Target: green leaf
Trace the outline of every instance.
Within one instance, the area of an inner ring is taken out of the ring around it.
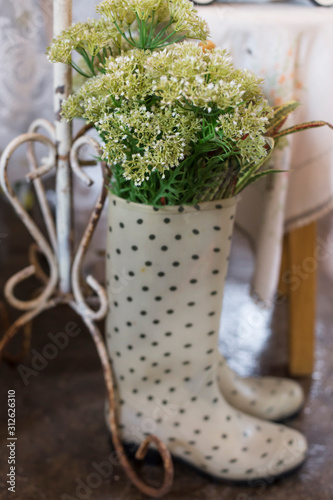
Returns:
[[[263,171],[256,174],[252,176],[242,188],[242,190],[254,182],[255,182],[260,178],[270,174],[286,172],[285,170],[268,169],[268,170]],[[241,191],[239,190],[238,189],[237,194]]]
[[[250,180],[262,166],[263,164],[267,162],[271,155],[273,150],[274,150],[274,140],[273,143],[267,156],[262,159],[259,163],[254,165],[251,167],[238,179],[235,190],[235,195],[239,193],[242,190],[248,185]],[[272,142],[272,140],[274,139],[270,138]]]
[[[273,118],[269,121],[269,127],[266,132],[266,136],[273,136],[281,127],[284,124],[290,113],[294,111],[300,104],[299,102],[295,101],[289,101],[278,107],[274,108],[274,114]]]
[[[327,126],[333,129],[333,125],[327,122],[323,121],[309,121],[311,122],[307,122],[296,125],[292,127],[290,127],[274,135],[274,139],[277,139],[284,136],[298,132],[303,130],[315,128],[325,126]]]
[[[74,70],[80,74],[84,77],[86,78],[90,78],[94,75],[89,75],[82,70],[81,69],[77,64],[72,61],[70,64]]]

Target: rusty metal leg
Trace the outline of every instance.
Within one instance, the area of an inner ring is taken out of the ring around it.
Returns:
[[[156,445],[162,459],[164,471],[164,480],[161,488],[154,488],[144,483],[137,475],[127,457],[119,434],[119,430],[117,422],[117,405],[115,393],[115,386],[111,367],[103,338],[98,328],[93,320],[86,316],[81,316],[86,325],[93,339],[99,355],[103,370],[109,406],[109,424],[112,436],[113,443],[120,464],[131,481],[140,491],[149,497],[155,498],[159,498],[168,493],[172,486],[174,473],[173,465],[170,453],[164,444],[156,436],[152,435],[147,436],[140,446],[136,453],[136,458],[142,460],[146,455],[150,442]],[[77,312],[77,306],[73,302],[72,307]]]

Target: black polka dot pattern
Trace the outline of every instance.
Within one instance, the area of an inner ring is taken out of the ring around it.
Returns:
[[[295,431],[289,430],[282,432],[272,424],[249,419],[245,414],[241,418],[242,426],[237,425],[239,412],[228,406],[221,396],[217,382],[217,345],[223,288],[228,262],[235,207],[234,201],[227,200],[194,206],[168,207],[139,206],[111,196],[107,250],[107,275],[119,277],[108,288],[110,307],[107,323],[107,344],[122,403],[120,424],[125,437],[133,428],[137,429],[134,439],[140,442],[147,435],[152,433],[163,438],[171,452],[175,452],[196,466],[214,475],[228,479],[252,479],[265,463],[272,460],[279,443],[286,442],[293,452],[288,455],[296,458],[305,453]],[[280,473],[286,468],[287,457],[279,456],[275,461]]]

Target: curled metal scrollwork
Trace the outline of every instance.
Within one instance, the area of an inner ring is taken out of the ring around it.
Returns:
[[[100,164],[102,171],[102,187],[72,262],[71,277],[72,293],[65,294],[60,291],[58,285],[59,273],[58,264],[61,256],[57,255],[57,237],[55,223],[46,196],[41,177],[49,172],[57,166],[57,150],[54,127],[50,122],[41,119],[33,122],[27,134],[22,135],[10,143],[3,153],[0,164],[0,183],[7,197],[36,243],[29,248],[30,265],[17,273],[6,282],[5,295],[9,303],[17,309],[25,312],[9,327],[6,310],[1,305],[0,314],[4,319],[5,334],[0,341],[0,355],[11,361],[18,360],[4,351],[9,341],[21,328],[25,328],[23,347],[21,354],[27,352],[31,335],[31,321],[43,311],[53,308],[60,304],[67,304],[83,319],[95,343],[102,365],[110,409],[109,422],[113,442],[121,465],[129,478],[142,493],[154,498],[159,498],[170,490],[173,480],[173,466],[171,456],[165,445],[155,436],[151,435],[146,438],[139,448],[136,455],[137,459],[143,459],[147,452],[149,444],[153,443],[161,455],[164,471],[164,479],[161,488],[155,488],[146,484],[139,478],[126,456],[119,432],[117,417],[117,403],[115,395],[115,384],[106,346],[101,333],[95,322],[104,318],[108,309],[107,292],[92,275],[87,275],[86,282],[98,297],[98,308],[92,309],[89,305],[82,289],[81,266],[105,203],[107,191],[105,179],[106,165],[101,161],[97,162],[85,161],[79,158],[80,148],[85,145],[94,149],[98,158],[101,156],[100,147],[96,140],[84,134],[92,127],[86,126],[77,134],[70,152],[70,162],[73,173],[89,187],[93,184],[92,179],[83,171],[82,167]],[[47,231],[49,242],[17,198],[8,180],[7,169],[13,153],[23,144],[27,144],[30,170],[26,177],[34,186]],[[33,275],[42,283],[42,290],[36,290],[36,297],[26,301],[16,298],[14,294],[16,285]],[[48,148],[48,156],[42,160],[39,167],[34,148],[34,143],[40,143]],[[45,257],[49,268],[48,275],[39,263],[39,253]],[[49,137],[36,132],[42,128],[48,133]]]
[[[76,302],[81,314],[89,317],[95,320],[99,320],[105,317],[108,307],[106,290],[101,286],[93,276],[89,275],[86,280],[88,284],[94,291],[97,295],[99,299],[99,306],[98,310],[94,310],[87,305],[82,290],[80,282],[80,270],[83,259],[88,247],[101,214],[106,198],[107,190],[105,184],[105,164],[101,161],[102,175],[103,181],[102,188],[93,210],[91,216],[76,253],[72,267],[72,284],[73,292]],[[72,147],[70,155],[71,166],[74,173],[88,186],[94,184],[92,180],[81,168],[78,157],[79,151],[82,146],[88,145],[94,148],[99,157],[101,153],[100,146],[96,140],[88,136],[82,136],[75,141]]]
[[[7,171],[10,160],[15,151],[23,144],[38,142],[46,146],[49,151],[49,155],[45,160],[41,168],[33,167],[31,171],[34,174],[32,182],[38,183],[39,177],[54,168],[56,163],[56,148],[52,140],[43,135],[32,132],[22,135],[12,141],[3,152],[0,163],[0,183],[3,190],[12,205],[29,232],[44,255],[48,263],[50,271],[50,275],[49,280],[45,287],[38,297],[30,300],[24,301],[15,297],[14,290],[17,285],[24,280],[35,274],[35,269],[34,265],[30,265],[17,273],[7,281],[4,291],[6,299],[11,305],[17,309],[25,311],[36,309],[40,309],[48,300],[56,290],[58,278],[58,266],[56,256],[54,250],[50,245],[36,224],[17,198],[9,182]]]

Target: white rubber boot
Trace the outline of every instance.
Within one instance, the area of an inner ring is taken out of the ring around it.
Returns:
[[[265,420],[280,421],[295,415],[302,407],[304,400],[304,394],[300,385],[296,382],[286,378],[272,377],[268,376],[260,377],[249,377],[243,378],[239,376],[228,366],[227,361],[220,354],[218,366],[218,383],[222,394],[227,401],[234,407],[244,412]]]
[[[152,207],[128,202],[110,195],[109,215],[108,266],[110,309],[107,325],[108,346],[121,402],[119,415],[125,441],[139,443],[151,432],[164,441],[171,453],[214,476],[228,480],[251,480],[261,478],[271,479],[292,470],[304,461],[307,448],[306,439],[295,430],[251,417],[231,407],[222,396],[217,382],[219,357],[218,346],[218,335],[220,312],[236,203],[234,199],[205,203],[192,207],[162,207],[156,211]]]

